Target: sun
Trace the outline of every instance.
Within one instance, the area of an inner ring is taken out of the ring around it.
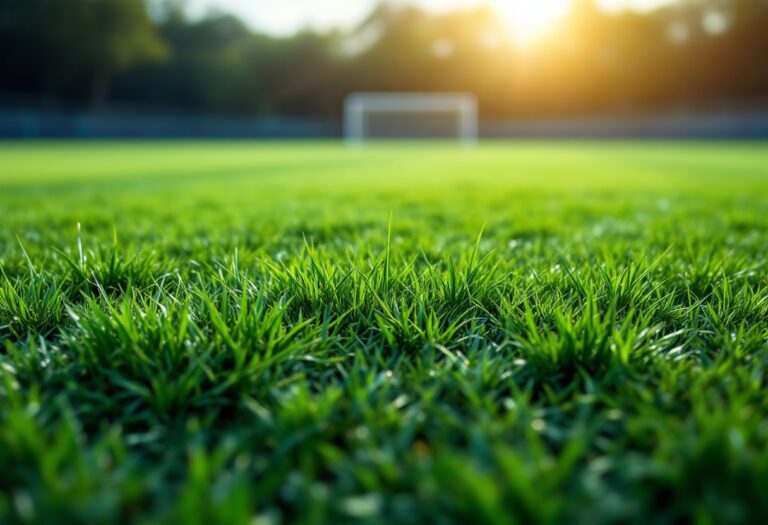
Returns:
[[[531,45],[546,35],[559,19],[566,15],[571,4],[571,0],[494,0],[493,7],[510,27],[516,41],[522,45]]]

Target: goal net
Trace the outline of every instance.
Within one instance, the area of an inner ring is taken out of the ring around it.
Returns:
[[[478,138],[478,105],[475,95],[459,93],[355,93],[346,97],[344,111],[344,132],[346,141],[351,144],[359,144],[371,140],[426,139],[455,139],[464,144],[474,144]]]

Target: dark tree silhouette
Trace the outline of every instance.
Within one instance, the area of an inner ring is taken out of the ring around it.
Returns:
[[[578,0],[550,37],[531,48],[522,49],[491,10],[484,8],[433,16],[413,7],[378,6],[354,31],[319,34],[306,31],[283,39],[253,32],[234,16],[219,13],[200,20],[187,17],[180,1],[171,0],[150,19],[143,0],[0,0],[0,44],[3,54],[0,93],[26,96],[28,101],[53,100],[103,104],[112,83],[115,102],[139,107],[275,115],[338,116],[344,96],[354,90],[472,91],[478,95],[484,115],[494,117],[555,115],[605,112],[633,112],[675,107],[691,107],[724,104],[765,105],[768,93],[768,0],[685,0],[650,13],[606,13],[596,8],[593,0]]]

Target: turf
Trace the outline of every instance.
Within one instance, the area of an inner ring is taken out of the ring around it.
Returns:
[[[755,523],[768,522],[768,377],[768,145],[734,143],[499,143],[468,150],[439,144],[377,146],[350,150],[333,143],[189,143],[0,143],[0,522],[175,523]]]

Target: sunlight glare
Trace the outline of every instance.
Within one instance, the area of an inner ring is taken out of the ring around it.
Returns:
[[[493,3],[495,9],[510,27],[517,42],[523,45],[531,45],[545,36],[559,19],[566,15],[571,4],[571,0],[498,0]]]

